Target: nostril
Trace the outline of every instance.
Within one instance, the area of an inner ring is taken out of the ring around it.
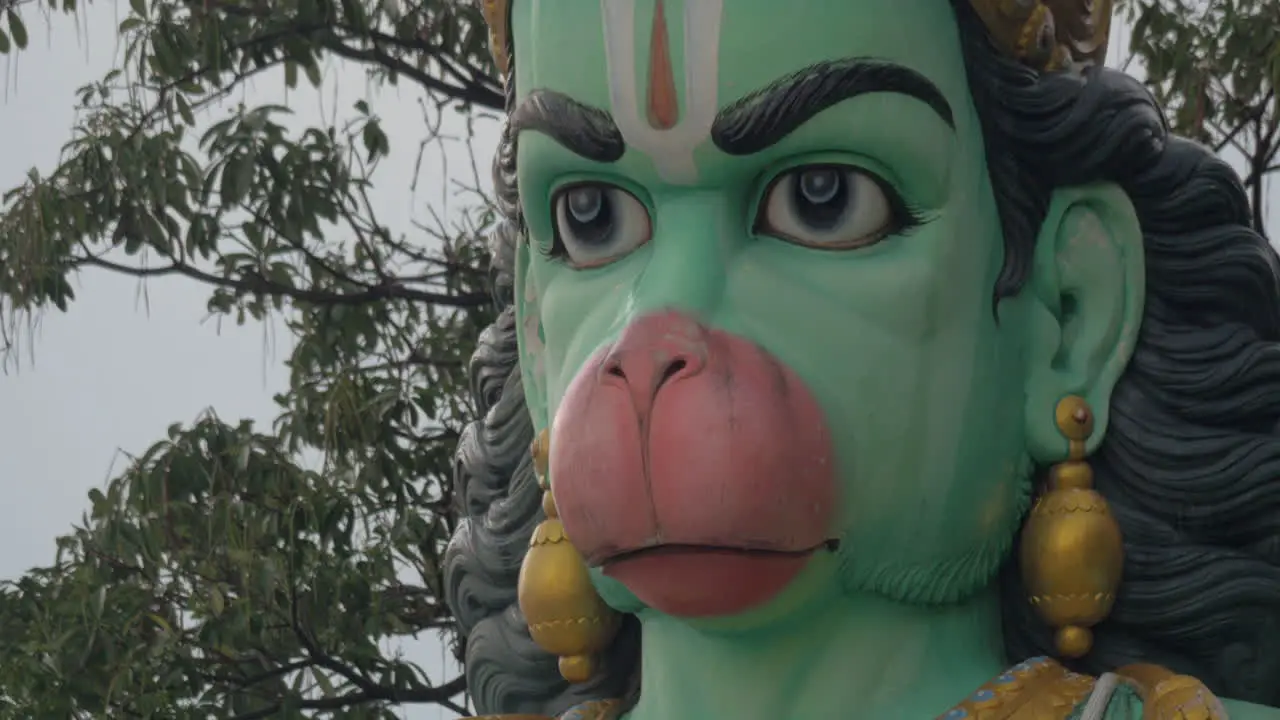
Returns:
[[[658,384],[660,386],[672,379],[681,372],[687,368],[687,361],[683,359],[676,359],[668,364],[664,370]]]
[[[689,372],[695,361],[682,357],[666,359],[662,358],[654,358],[647,363],[634,356],[631,360],[624,358],[612,358],[603,363],[599,371],[602,378],[611,378],[613,382],[632,387],[636,391],[653,393],[668,383]]]

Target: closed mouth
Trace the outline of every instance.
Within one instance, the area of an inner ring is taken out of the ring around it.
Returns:
[[[803,558],[821,551],[835,552],[840,545],[839,539],[829,539],[815,546],[797,550],[788,550],[769,548],[707,545],[695,544],[662,544],[617,552],[606,556],[592,564],[603,567],[612,564],[644,558],[664,556],[699,555],[752,556],[763,558]]]

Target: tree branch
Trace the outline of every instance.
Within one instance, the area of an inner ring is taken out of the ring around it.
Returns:
[[[502,94],[479,86],[456,86],[450,85],[407,63],[377,48],[363,50],[344,45],[334,36],[333,40],[322,43],[323,47],[343,58],[364,63],[381,65],[392,71],[410,78],[420,84],[427,90],[445,95],[451,99],[496,111],[502,110],[504,106]]]
[[[291,287],[271,281],[255,273],[247,273],[239,279],[218,276],[177,261],[167,266],[152,268],[128,266],[90,255],[71,260],[71,267],[92,266],[139,278],[181,275],[216,286],[234,290],[239,293],[287,297],[298,302],[315,305],[335,305],[348,306],[397,299],[455,308],[469,308],[480,307],[493,302],[487,293],[452,295],[413,289],[396,282],[371,287],[367,290],[347,293],[338,293]]]
[[[450,700],[466,690],[465,676],[459,676],[443,684],[423,690],[396,693],[386,688],[378,687],[375,693],[360,692],[338,697],[307,700],[302,700],[292,704],[295,709],[329,711],[338,710],[357,705],[379,702],[423,703],[435,703],[461,714],[466,714],[466,708]],[[285,703],[274,703],[260,710],[231,716],[228,720],[263,720],[277,715],[285,709]]]

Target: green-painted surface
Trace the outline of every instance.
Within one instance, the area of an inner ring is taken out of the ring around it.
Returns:
[[[1001,234],[951,8],[939,0],[790,0],[784,26],[772,0],[732,0],[726,4],[719,43],[718,108],[813,62],[854,56],[879,58],[914,68],[938,85],[955,111],[954,131],[920,101],[891,93],[859,97],[827,110],[773,148],[749,157],[728,157],[707,141],[696,149],[697,182],[665,183],[648,155],[632,149],[615,165],[584,161],[542,135],[527,131],[520,140],[518,180],[531,243],[519,249],[517,275],[524,385],[537,428],[546,428],[573,377],[589,356],[641,314],[673,308],[759,344],[793,369],[817,396],[835,437],[842,490],[838,553],[817,558],[783,596],[746,616],[694,622],[649,611],[618,583],[596,577],[606,600],[643,621],[643,688],[630,720],[812,720],[841,717],[928,718],[944,711],[1004,668],[992,576],[1005,559],[1030,495],[1030,469],[1062,460],[1067,446],[1054,425],[1054,405],[1066,394],[1084,395],[1097,413],[1098,438],[1105,432],[1109,394],[1132,353],[1143,309],[1144,277],[1140,229],[1128,197],[1110,185],[1059,190],[1041,230],[1030,284],[992,309],[993,289],[1002,258]],[[856,250],[822,251],[753,232],[764,193],[780,173],[811,163],[839,164],[875,175],[925,219],[924,225]],[[559,90],[596,109],[611,107],[599,3],[522,0],[514,8],[519,97],[539,88]],[[653,237],[602,267],[580,270],[547,255],[553,240],[553,197],[560,188],[586,181],[626,190],[650,216]],[[676,79],[683,73],[680,0],[667,0]],[[637,67],[647,67],[648,25],[636,22]],[[1277,711],[1232,703],[1234,718],[1272,717]],[[1124,694],[1109,716],[1137,717],[1132,698]],[[638,0],[637,18],[649,18],[654,0]]]

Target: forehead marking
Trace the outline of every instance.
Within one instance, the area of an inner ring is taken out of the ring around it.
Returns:
[[[676,125],[679,115],[678,101],[676,93],[663,0],[657,0],[650,33],[650,58],[647,82],[648,88],[648,119],[651,127],[660,130],[668,130]]]
[[[600,0],[610,92],[611,113],[628,147],[648,155],[662,180],[674,184],[692,184],[697,181],[698,173],[693,154],[695,149],[708,139],[718,105],[717,95],[719,44],[723,0],[685,0],[683,4],[683,29],[685,112],[681,116],[675,102],[674,83],[663,0],[656,4],[651,26],[650,45],[651,54],[647,77],[645,110],[642,114],[637,77],[636,0]]]

